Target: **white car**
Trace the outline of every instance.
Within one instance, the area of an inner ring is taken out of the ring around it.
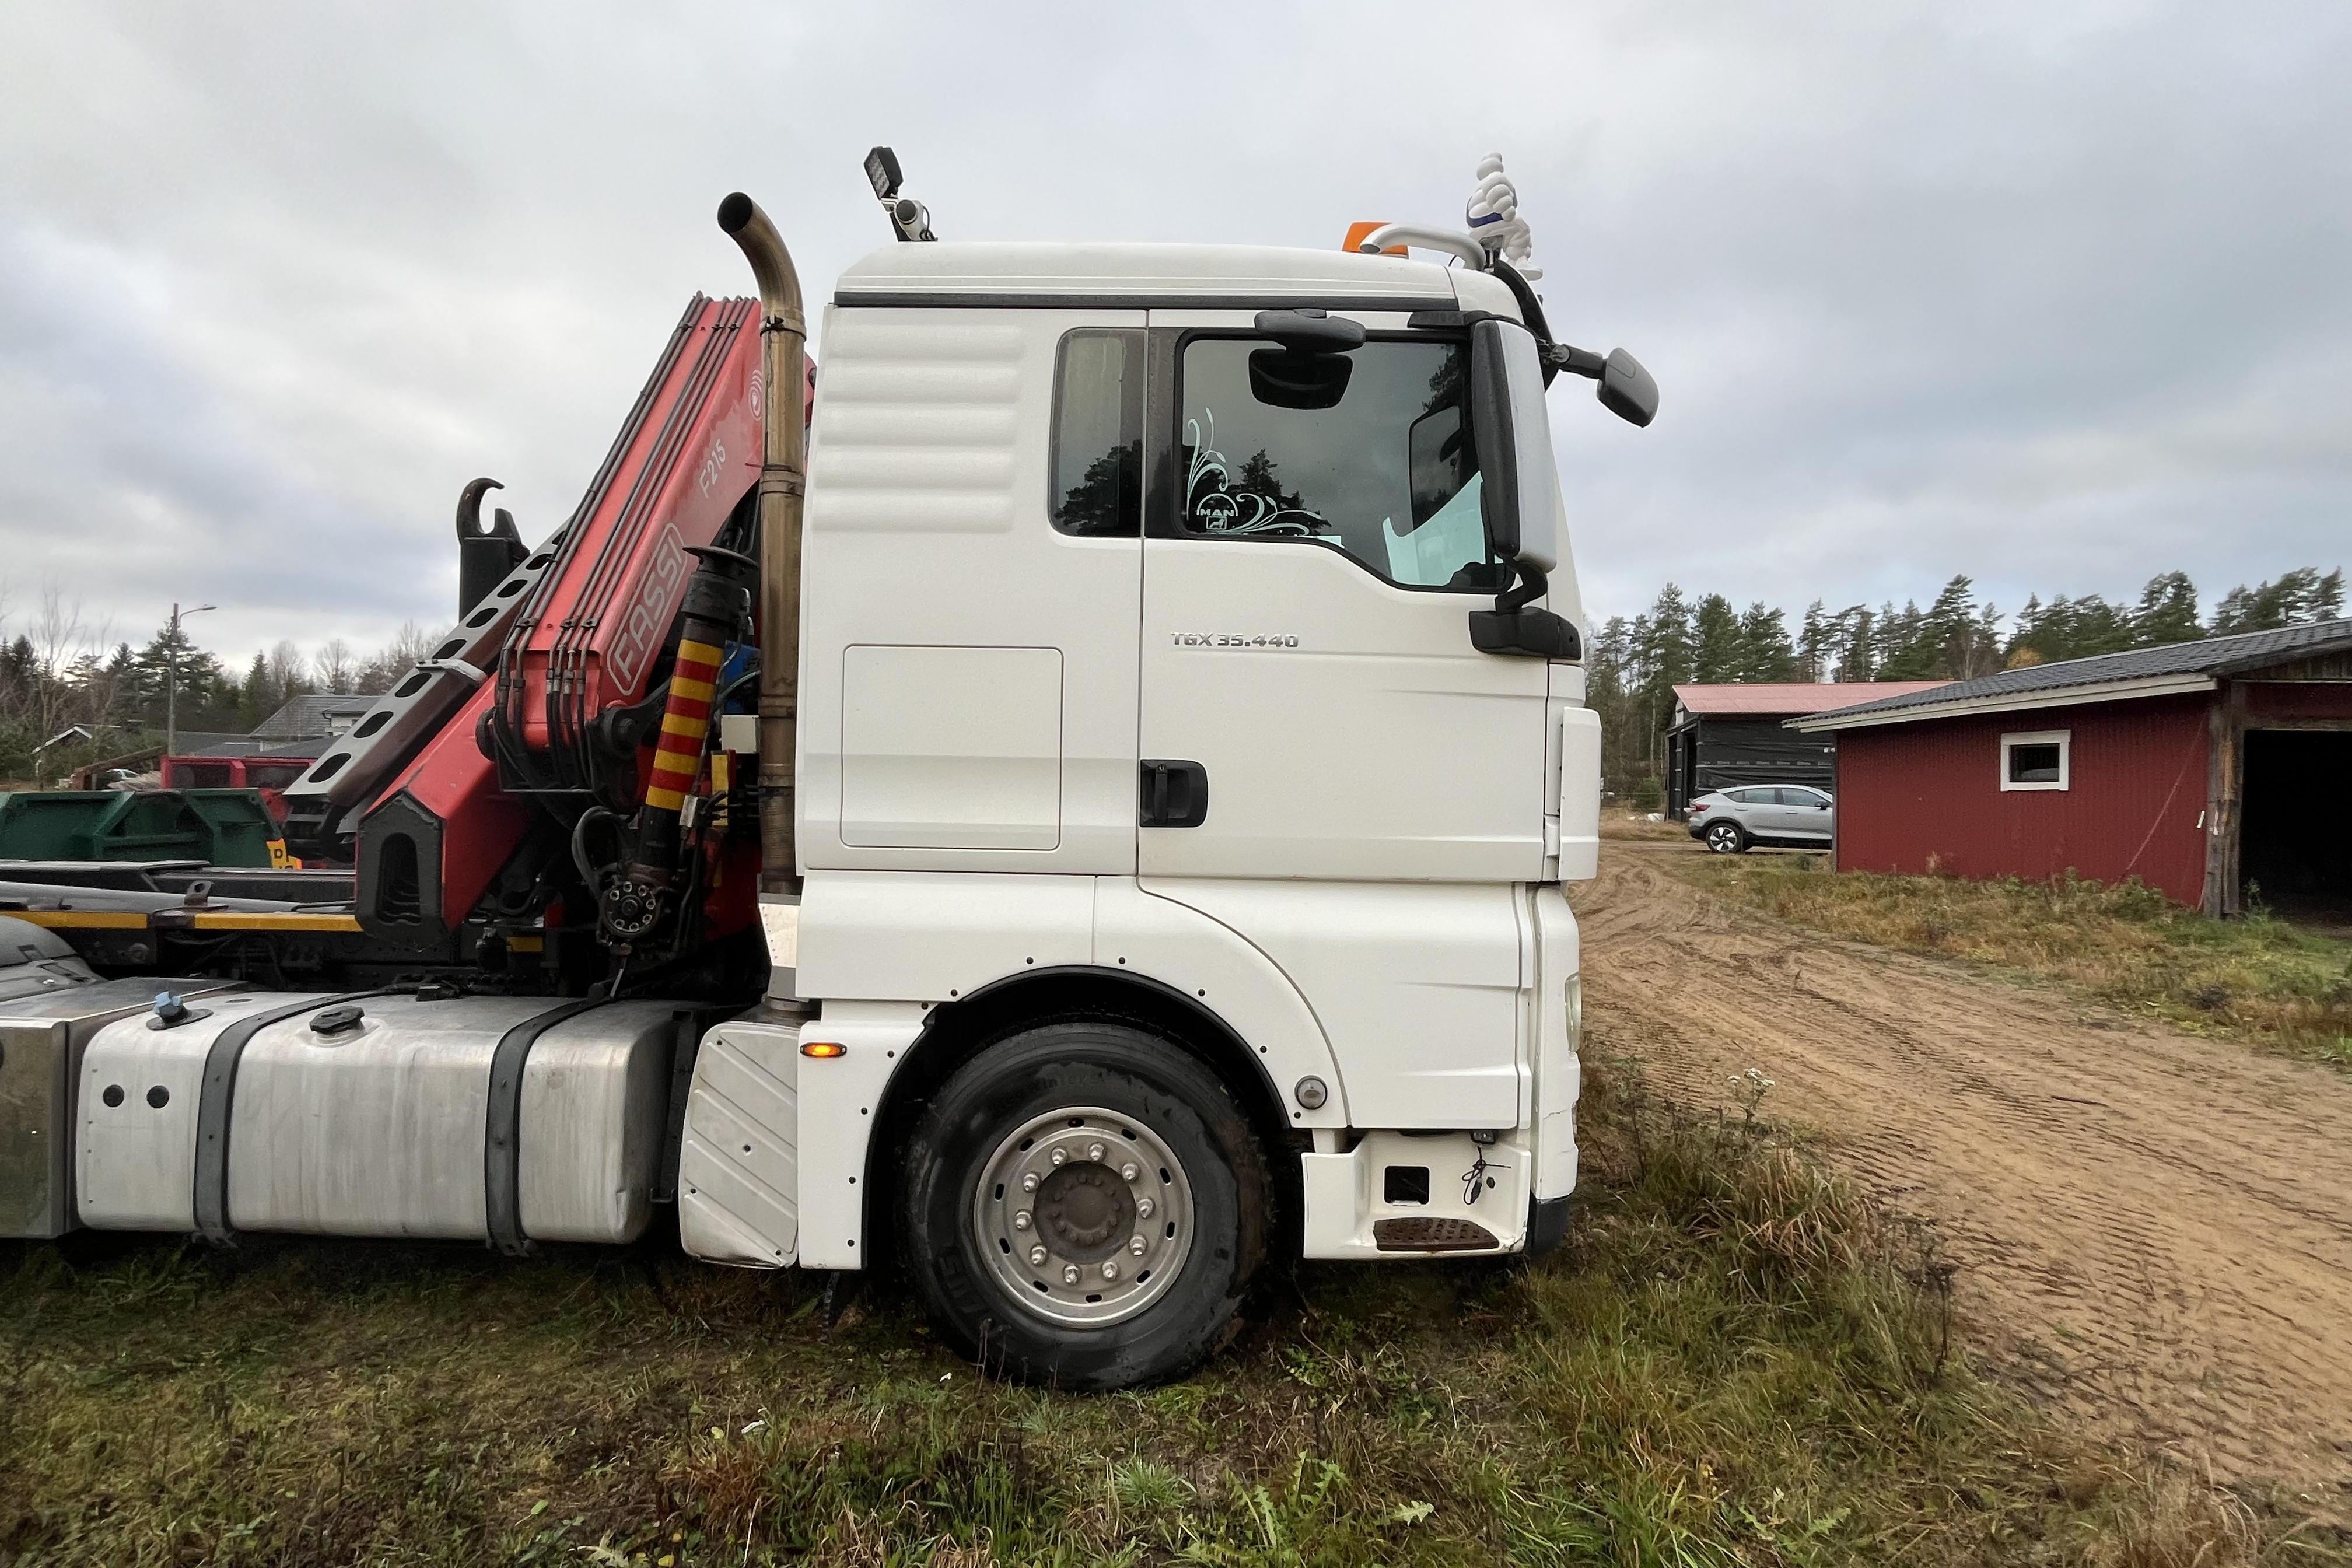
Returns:
[[[1826,847],[1833,841],[1834,803],[1829,793],[1806,785],[1760,784],[1714,792],[1696,797],[1688,806],[1688,833],[1717,854],[1742,853],[1754,845],[1769,845],[1805,847]]]

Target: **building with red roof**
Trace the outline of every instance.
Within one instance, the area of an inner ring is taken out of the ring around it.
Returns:
[[[1674,686],[1675,706],[1667,736],[1666,804],[1669,814],[1680,819],[1692,798],[1719,789],[1754,784],[1799,784],[1833,791],[1835,742],[1796,733],[1783,727],[1788,720],[1845,707],[1925,691],[1948,683],[1937,681],[1893,682],[1696,683]]]

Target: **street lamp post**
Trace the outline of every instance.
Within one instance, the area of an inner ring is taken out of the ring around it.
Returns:
[[[176,661],[181,621],[184,616],[217,609],[215,605],[208,604],[194,606],[184,611],[175,601],[172,607],[167,642],[166,718],[166,735],[163,754],[166,759],[176,752]]]

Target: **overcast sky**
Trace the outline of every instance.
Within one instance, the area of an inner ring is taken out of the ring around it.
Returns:
[[[2352,552],[2352,7],[2337,4],[1713,4],[1012,5],[106,5],[0,6],[0,577],[16,617],[53,582],[119,636],[143,641],[173,599],[223,605],[189,629],[235,660],[278,637],[375,645],[412,618],[436,630],[454,616],[453,499],[466,479],[491,473],[533,540],[562,521],[691,291],[746,292],[747,272],[710,214],[739,185],[778,217],[814,296],[885,234],[857,166],[867,145],[891,142],[949,237],[1177,239],[1334,246],[1357,217],[1457,223],[1475,161],[1502,152],[1534,228],[1551,322],[1574,342],[1639,353],[1664,388],[1657,425],[1633,431],[1564,381],[1551,397],[1586,603],[1595,618],[1640,607],[1663,580],[1787,605],[1927,596],[1957,571],[2011,608],[2030,591],[2128,595],[2156,571],[2185,567],[2205,593]]]

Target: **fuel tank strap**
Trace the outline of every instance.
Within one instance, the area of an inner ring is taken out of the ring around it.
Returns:
[[[540,1037],[558,1025],[605,1003],[604,997],[569,1002],[537,1015],[509,1029],[500,1038],[493,1053],[489,1080],[484,1154],[487,1228],[491,1244],[507,1256],[522,1256],[531,1249],[520,1218],[520,1105],[528,1058]]]
[[[232,1238],[227,1208],[229,1130],[238,1064],[247,1045],[262,1028],[283,1020],[346,1003],[391,994],[383,988],[310,1000],[264,1010],[226,1026],[207,1049],[199,1095],[194,1189],[194,1214],[198,1233],[208,1241],[224,1244]]]

